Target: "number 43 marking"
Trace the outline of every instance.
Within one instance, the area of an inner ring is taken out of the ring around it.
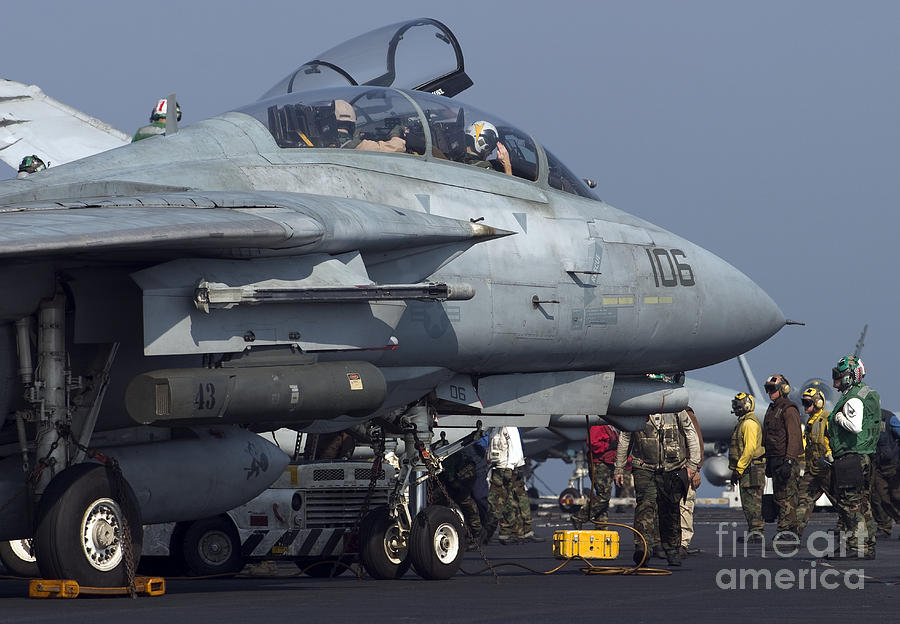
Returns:
[[[215,394],[216,388],[214,384],[210,383],[202,384],[202,383],[197,386],[199,387],[195,396],[194,405],[197,410],[206,410],[213,409],[216,403],[216,398]]]

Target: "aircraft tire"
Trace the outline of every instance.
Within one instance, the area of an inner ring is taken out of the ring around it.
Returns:
[[[52,480],[42,495],[38,509],[34,550],[41,577],[51,579],[72,579],[84,586],[101,587],[120,587],[128,585],[123,540],[127,523],[134,566],[136,570],[140,558],[143,533],[139,507],[131,487],[122,479],[122,488],[118,487],[113,472],[100,464],[84,463],[69,467]]]
[[[226,516],[216,516],[198,520],[190,524],[184,533],[182,544],[183,560],[189,574],[194,576],[237,575],[244,566],[239,535],[230,518]]]
[[[364,568],[372,578],[380,580],[396,579],[402,577],[409,568],[410,562],[407,546],[402,543],[399,527],[390,517],[387,507],[379,507],[367,514],[360,524],[360,558]]]
[[[569,514],[577,512],[582,507],[576,501],[581,497],[581,493],[576,488],[565,488],[560,494],[558,500],[560,509],[565,513],[569,513]]]
[[[434,505],[425,508],[415,517],[410,533],[409,546],[410,560],[415,570],[424,580],[442,580],[449,579],[457,573],[466,549],[466,542],[462,525],[457,513],[445,506]]]
[[[20,539],[7,541],[0,543],[0,561],[10,575],[27,578],[35,578],[40,576],[40,574],[36,560],[33,553],[33,539]]]

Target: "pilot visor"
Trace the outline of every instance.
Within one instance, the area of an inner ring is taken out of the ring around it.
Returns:
[[[813,401],[811,399],[803,398],[801,401],[804,408],[810,407],[813,405]]]
[[[778,384],[772,383],[766,383],[764,386],[765,390],[767,394],[770,394],[778,390]]]

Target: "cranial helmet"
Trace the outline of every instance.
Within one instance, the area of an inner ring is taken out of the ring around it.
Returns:
[[[499,134],[496,127],[492,123],[485,121],[477,121],[470,124],[466,129],[467,141],[472,149],[481,156],[489,154],[495,149],[499,138]]]
[[[767,394],[770,394],[776,391],[780,392],[781,396],[786,397],[789,395],[791,388],[787,379],[781,374],[772,374],[765,382],[764,387]]]
[[[151,122],[166,119],[167,115],[167,99],[159,99],[151,114],[150,119]],[[180,122],[182,117],[182,112],[179,105],[176,100],[176,120]]]
[[[813,387],[809,387],[803,392],[802,399],[802,403],[804,407],[813,406],[817,410],[823,409],[825,402],[825,397],[821,390]]]
[[[336,121],[341,122],[356,123],[357,119],[355,111],[352,105],[343,99],[334,99],[334,112]]]
[[[42,159],[35,155],[30,155],[23,158],[18,168],[18,172],[33,173],[46,169],[46,165]]]
[[[832,370],[832,377],[834,381],[839,381],[839,391],[844,392],[856,383],[860,383],[866,373],[862,360],[854,356],[843,356]]]
[[[754,411],[755,405],[753,396],[743,392],[741,392],[736,394],[732,401],[732,412],[738,417]]]

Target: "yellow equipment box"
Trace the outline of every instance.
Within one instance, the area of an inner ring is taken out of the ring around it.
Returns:
[[[555,532],[553,538],[553,553],[556,558],[567,559],[574,557],[608,559],[614,559],[618,557],[619,551],[619,535],[616,531],[606,530],[561,530]]]

